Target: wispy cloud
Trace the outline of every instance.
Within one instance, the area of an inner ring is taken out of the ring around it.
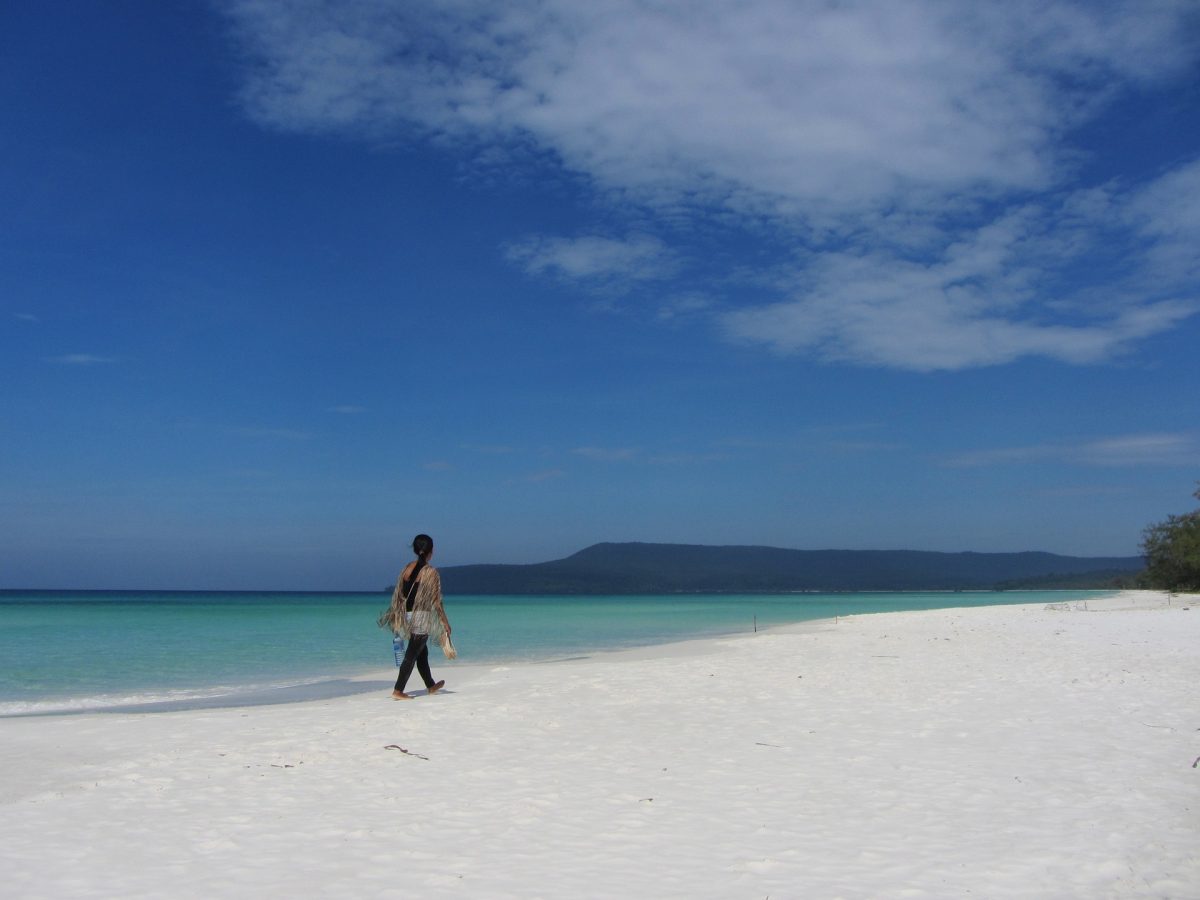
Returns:
[[[1168,330],[1200,311],[1200,297],[1190,290],[1200,244],[1200,226],[1176,208],[1157,216],[1152,201],[1166,183],[1189,182],[1200,175],[1200,162],[1140,190],[1118,193],[1076,192],[1050,209],[1026,204],[971,230],[943,233],[940,247],[916,253],[878,244],[808,255],[803,261],[776,273],[777,289],[788,297],[778,302],[724,313],[721,322],[730,337],[763,344],[781,352],[805,352],[831,360],[925,371],[1003,364],[1025,356],[1041,356],[1079,365],[1107,360],[1140,339]],[[1200,220],[1200,200],[1191,200]]]
[[[13,316],[17,319],[24,322],[32,324],[37,324],[41,321],[37,316],[29,313],[14,313]]]
[[[1157,273],[1159,281],[1192,282],[1200,273],[1200,159],[1172,170],[1129,196],[1124,208],[1117,209],[1120,220],[1133,226],[1147,246],[1143,268],[1148,273]]]
[[[669,453],[657,454],[648,458],[648,464],[662,466],[689,466],[724,462],[730,460],[730,454],[724,452],[712,451],[714,452],[686,453]]]
[[[1148,434],[1124,436],[1089,442],[1080,448],[1079,459],[1090,464],[1107,466],[1164,465],[1196,466],[1200,461],[1200,442],[1194,434]]]
[[[290,440],[297,441],[305,441],[312,438],[311,432],[297,429],[283,428],[246,426],[231,429],[232,433],[242,437],[253,438]]]
[[[273,0],[233,0],[225,5],[252,63],[241,97],[252,117],[281,129],[363,133],[409,129],[484,146],[528,138],[601,184],[674,203],[687,196],[770,209],[805,200],[835,215],[903,200],[932,187],[945,191],[1044,186],[1060,160],[1052,142],[1123,82],[1151,80],[1190,64],[1189,46],[1180,35],[1186,0],[1145,5],[1016,0],[1003,6],[936,0],[842,4],[780,0],[649,5],[631,0],[514,0],[503,5],[469,0],[420,4],[383,0],[335,4]]]
[[[571,453],[575,455],[589,460],[601,462],[619,462],[631,460],[637,456],[637,451],[631,448],[609,448],[590,446],[572,448]]]
[[[905,449],[905,445],[895,442],[859,441],[847,441],[831,441],[827,446],[832,449],[846,453],[893,453]]]
[[[717,304],[712,297],[697,293],[685,293],[665,298],[659,306],[656,317],[661,322],[670,322],[688,318],[711,311]]]
[[[511,455],[519,452],[518,448],[507,445],[484,445],[469,444],[463,445],[463,449],[487,455]]]
[[[1134,488],[1126,487],[1099,485],[1078,485],[1044,489],[1034,492],[1037,497],[1072,499],[1082,498],[1126,496],[1137,492]]]
[[[518,480],[529,483],[539,483],[559,479],[567,475],[563,469],[556,468],[539,471],[525,475]]]
[[[947,460],[946,465],[963,468],[1031,464],[1052,461],[1081,465],[1109,467],[1168,466],[1194,467],[1200,460],[1200,438],[1190,433],[1154,433],[1119,436],[1082,442],[1068,442],[983,450],[958,455]]]
[[[358,415],[367,412],[367,408],[359,405],[338,405],[326,408],[328,412],[341,415]]]
[[[89,354],[69,354],[48,358],[48,361],[57,364],[75,366],[86,366],[107,364],[115,362],[115,358]]]
[[[1186,160],[1148,184],[1074,185],[1072,132],[1124,93],[1184,74],[1196,58],[1191,0],[1102,4],[1078,0],[1016,0],[1003,4],[914,0],[837,4],[808,0],[647,4],[629,0],[514,0],[501,6],[481,0],[316,2],[228,0],[226,8],[248,62],[241,98],[248,115],[270,128],[341,133],[367,139],[414,133],[504,166],[559,164],[635,221],[658,224],[635,232],[532,237],[507,245],[507,256],[529,272],[594,285],[617,279],[646,282],[686,271],[687,235],[671,224],[714,213],[795,247],[794,262],[768,272],[774,297],[742,302],[732,270],[716,321],[720,335],[828,361],[924,371],[998,365],[1032,355],[1077,364],[1100,362],[1194,314],[1200,163]],[[1095,278],[1067,288],[1067,275],[1091,268]]]
[[[592,235],[574,238],[536,236],[508,245],[505,249],[506,256],[532,274],[547,274],[577,281],[604,282],[636,282],[660,279],[669,275],[677,268],[673,255],[659,239],[648,235],[636,235],[620,239]]]

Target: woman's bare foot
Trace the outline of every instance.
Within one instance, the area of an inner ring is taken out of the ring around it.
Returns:
[[[432,695],[436,693],[442,689],[445,685],[445,680],[439,680],[434,684],[428,687],[428,694]]]
[[[411,695],[401,691],[395,691],[395,689],[392,693],[392,698],[396,700],[407,700],[412,699]]]

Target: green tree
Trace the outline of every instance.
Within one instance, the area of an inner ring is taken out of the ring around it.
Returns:
[[[1142,550],[1147,562],[1146,582],[1151,587],[1174,591],[1200,591],[1200,509],[1189,513],[1169,516],[1165,521],[1150,525],[1143,531]],[[1192,495],[1200,500],[1200,488]]]

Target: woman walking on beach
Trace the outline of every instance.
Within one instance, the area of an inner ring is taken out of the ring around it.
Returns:
[[[444,610],[439,573],[427,563],[433,554],[433,540],[428,535],[420,534],[414,538],[412,547],[417,559],[406,566],[399,576],[389,608],[379,619],[380,626],[389,628],[406,639],[407,646],[392,695],[397,700],[413,699],[404,689],[415,665],[431,696],[444,687],[444,680],[434,681],[429,664],[428,646],[431,635],[438,638],[443,634],[448,638],[452,630]]]

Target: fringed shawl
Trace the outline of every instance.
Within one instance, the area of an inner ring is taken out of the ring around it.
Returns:
[[[379,627],[391,629],[394,634],[399,634],[409,640],[413,634],[412,619],[416,617],[418,624],[427,623],[427,628],[416,632],[429,634],[434,643],[445,629],[443,624],[445,617],[439,574],[434,567],[426,565],[418,572],[412,610],[406,612],[406,598],[404,592],[404,571],[398,577],[389,608],[382,613],[378,621]]]

